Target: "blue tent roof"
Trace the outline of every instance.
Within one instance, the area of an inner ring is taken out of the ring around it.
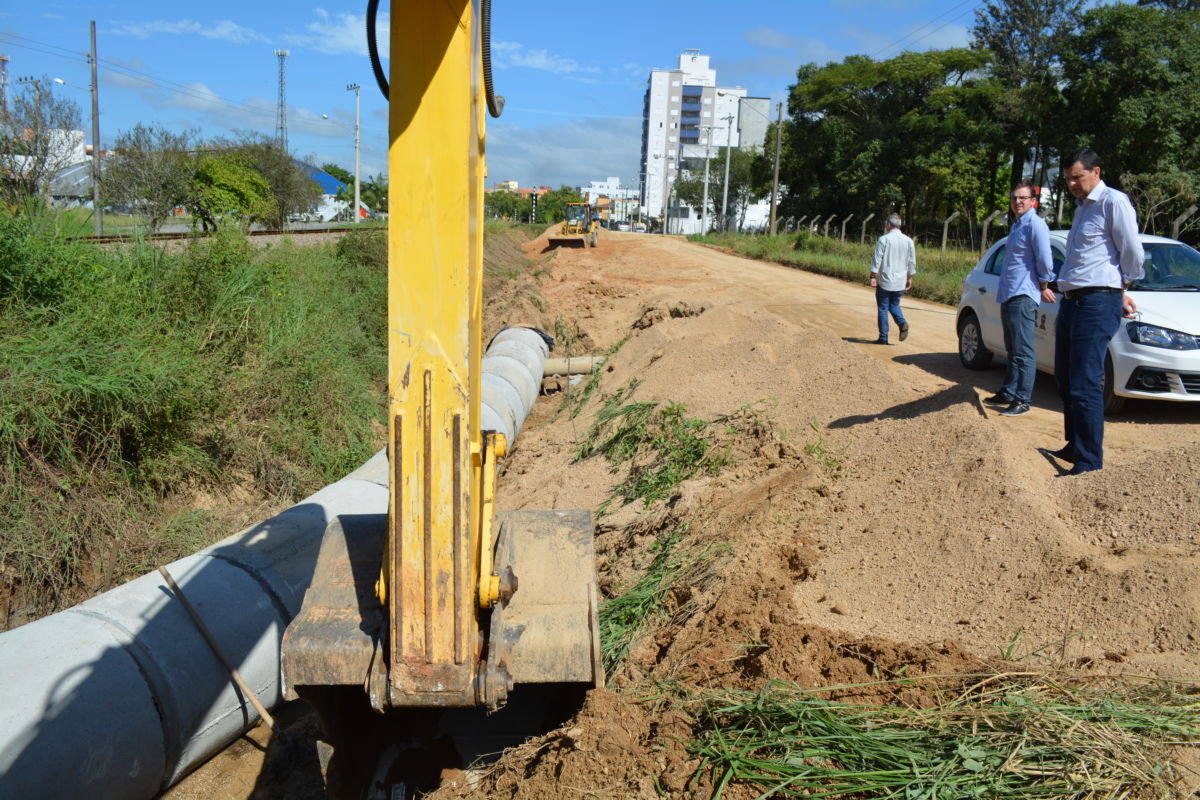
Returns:
[[[297,160],[296,162],[306,173],[312,179],[318,183],[325,194],[337,194],[346,185],[328,173],[310,164]]]

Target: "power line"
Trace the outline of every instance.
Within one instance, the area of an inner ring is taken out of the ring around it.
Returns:
[[[872,58],[877,58],[884,53],[907,42],[911,46],[944,28],[961,17],[966,13],[975,10],[976,0],[962,0],[953,6],[930,20],[916,27],[903,37],[880,49],[873,54]],[[922,29],[930,27],[939,20],[967,5],[971,6],[967,10],[948,19],[943,24],[924,33],[919,36],[917,35]]]
[[[202,101],[221,105],[231,110],[244,112],[256,117],[277,121],[277,109],[268,110],[265,106],[230,100],[214,92],[205,93],[197,91],[195,87],[162,78],[110,58],[100,58],[99,63],[109,70],[130,77],[139,78],[154,88]],[[10,42],[13,46],[86,64],[86,55],[60,46],[12,33],[0,32],[0,37],[18,41]],[[349,131],[352,126],[336,120],[327,120],[328,123]],[[362,129],[377,132],[384,132],[380,128],[363,125]]]

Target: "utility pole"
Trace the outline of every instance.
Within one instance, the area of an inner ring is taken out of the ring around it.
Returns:
[[[733,114],[721,118],[727,122],[727,141],[725,157],[725,163],[724,184],[722,206],[722,224],[721,228],[722,232],[726,232],[728,227],[728,190],[731,155],[731,138],[732,128],[731,123],[734,118]]]
[[[0,112],[3,116],[6,123],[8,119],[7,95],[8,77],[7,66],[10,59],[4,54],[0,52]]]
[[[775,236],[777,231],[777,203],[782,132],[782,102],[778,102],[777,107],[777,118],[775,155],[773,181],[770,205],[770,214],[769,231],[771,236]]]
[[[709,184],[709,167],[710,151],[712,126],[705,126],[706,136],[705,165],[702,208],[702,226],[701,235],[707,235],[708,231],[708,216],[707,211]]]
[[[355,132],[355,184],[353,218],[353,222],[357,224],[360,219],[361,208],[360,187],[360,84],[352,83],[346,86],[347,91],[354,91],[356,99]]]
[[[103,214],[100,198],[100,148],[99,113],[96,42],[96,26],[93,19],[90,23],[90,43],[92,122],[92,165],[93,225],[94,235],[99,236],[103,235]]]

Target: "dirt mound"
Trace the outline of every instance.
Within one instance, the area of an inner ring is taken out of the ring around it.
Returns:
[[[509,752],[477,782],[456,781],[435,795],[543,798],[606,792],[627,797],[708,796],[707,787],[692,783],[696,765],[682,744],[692,733],[691,720],[654,703],[632,702],[676,681],[690,687],[755,688],[776,679],[811,688],[851,685],[837,694],[859,702],[928,703],[926,690],[878,680],[978,671],[1001,655],[1033,666],[1191,676],[1199,675],[1200,598],[1194,583],[1200,513],[1195,486],[1200,447],[1193,441],[1077,479],[1055,480],[1052,463],[1029,445],[1028,434],[1013,437],[980,402],[977,387],[948,378],[936,358],[884,361],[833,326],[764,286],[754,295],[733,276],[719,281],[711,262],[688,262],[679,245],[646,245],[646,237],[609,236],[602,250],[558,251],[547,257],[537,286],[547,316],[570,321],[598,352],[615,347],[591,396],[550,396],[537,407],[506,467],[498,504],[512,508],[599,508],[624,476],[600,455],[577,461],[578,450],[605,399],[623,390],[632,401],[685,405],[687,413],[718,426],[738,413],[755,418],[757,427],[732,434],[732,462],[715,474],[690,478],[665,505],[613,504],[596,528],[602,591],[609,598],[628,590],[669,545],[680,554],[652,624],[637,636],[620,665],[567,727]],[[1191,492],[1162,475],[1186,476]]]

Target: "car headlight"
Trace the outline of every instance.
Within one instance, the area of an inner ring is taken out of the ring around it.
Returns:
[[[1200,337],[1170,329],[1138,322],[1129,322],[1127,326],[1127,332],[1130,340],[1135,343],[1148,346],[1176,350],[1185,350],[1200,349]]]

